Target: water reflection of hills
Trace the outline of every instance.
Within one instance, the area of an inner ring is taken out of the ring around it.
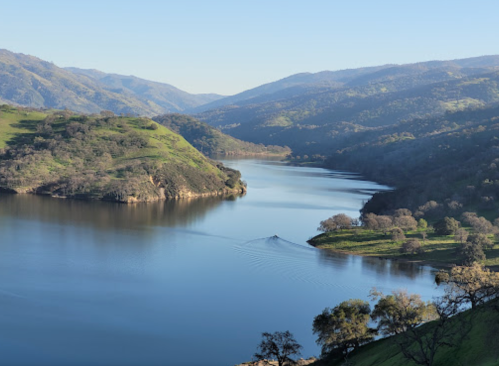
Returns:
[[[388,275],[398,277],[404,276],[413,279],[415,279],[434,270],[430,267],[421,265],[417,263],[400,261],[396,260],[382,259],[377,257],[357,256],[325,250],[318,250],[319,254],[319,262],[326,264],[333,264],[337,267],[342,267],[346,268],[352,265],[351,261],[360,261],[361,265],[362,271],[367,272],[371,275],[378,276],[384,276]]]
[[[174,227],[187,225],[205,216],[208,212],[221,204],[223,199],[216,197],[193,199],[187,199],[150,203],[143,203],[131,205],[92,201],[83,201],[56,199],[48,197],[28,195],[0,195],[0,217],[16,218],[22,220],[33,220],[64,225],[86,225],[105,230],[132,230],[152,226]]]

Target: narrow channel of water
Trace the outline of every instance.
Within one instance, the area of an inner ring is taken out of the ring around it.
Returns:
[[[311,329],[313,317],[326,308],[350,298],[366,298],[371,287],[376,286],[383,291],[400,288],[419,293],[427,300],[435,295],[431,269],[410,264],[328,253],[308,246],[305,241],[315,234],[319,221],[341,211],[354,217],[373,192],[387,188],[354,178],[348,174],[316,168],[290,167],[278,162],[250,159],[246,160],[227,160],[225,164],[240,170],[249,187],[248,195],[234,200],[207,199],[127,206],[112,203],[72,201],[30,196],[0,196],[0,364],[17,365],[198,365],[211,366],[230,365],[250,359],[263,331],[290,330],[304,347],[303,356],[319,355]]]

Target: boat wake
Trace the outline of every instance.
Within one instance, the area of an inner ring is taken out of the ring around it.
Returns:
[[[296,281],[305,282],[313,286],[320,286],[333,287],[339,289],[343,288],[347,292],[355,290],[348,282],[339,280],[337,276],[339,267],[344,267],[344,258],[333,257],[324,259],[323,254],[317,249],[311,246],[298,244],[281,238],[276,235],[275,236],[252,240],[239,245],[234,245],[234,250],[247,259],[249,270],[253,271],[287,278],[292,281]]]

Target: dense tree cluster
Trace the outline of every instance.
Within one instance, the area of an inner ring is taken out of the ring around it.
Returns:
[[[327,165],[332,168],[353,170],[361,173],[366,177],[392,185],[396,187],[394,191],[378,193],[365,205],[364,213],[374,213],[382,215],[401,207],[410,208],[414,213],[414,217],[434,221],[438,221],[446,216],[456,218],[466,211],[492,210],[499,208],[498,199],[499,175],[497,150],[499,146],[499,106],[486,107],[447,114],[438,118],[423,118],[359,134],[352,138],[349,145],[338,149],[327,161]],[[382,139],[382,134],[390,131],[410,131],[415,138],[387,142]],[[483,226],[483,220],[476,218],[475,226],[480,230],[491,231],[490,225]]]

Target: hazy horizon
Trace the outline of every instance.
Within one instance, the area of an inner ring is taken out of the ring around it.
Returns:
[[[84,4],[54,0],[45,2],[25,1],[21,10],[17,3],[5,3],[2,12],[16,16],[5,17],[0,25],[0,32],[10,35],[2,40],[0,47],[19,53],[29,54],[54,63],[61,67],[75,67],[138,77],[170,84],[191,93],[214,93],[230,95],[301,72],[315,72],[391,64],[402,64],[434,60],[447,60],[497,54],[499,50],[496,40],[499,31],[495,25],[495,17],[499,4],[491,1],[478,1],[471,7],[464,2],[444,1],[437,3],[423,1],[416,4],[403,4],[390,0],[378,2],[358,1],[339,3],[316,1],[305,3],[277,1],[270,3],[258,1],[247,4],[219,1],[209,3],[193,0],[184,2],[134,1],[88,1]]]

